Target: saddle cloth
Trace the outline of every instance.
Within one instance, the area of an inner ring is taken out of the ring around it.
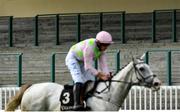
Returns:
[[[73,110],[74,101],[73,92],[73,85],[64,85],[64,88],[60,96],[61,107],[60,108],[61,111]]]
[[[60,110],[63,111],[72,111],[73,109],[74,102],[73,89],[73,85],[64,85],[64,88],[62,92],[61,91],[60,100],[59,98],[61,105]],[[89,97],[90,97],[90,93],[91,95],[92,93],[94,90],[95,87],[96,89],[96,83],[92,82],[87,82],[85,85],[85,97],[84,101],[85,100]]]

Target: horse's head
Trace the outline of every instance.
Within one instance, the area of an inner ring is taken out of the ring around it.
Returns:
[[[133,59],[133,64],[135,72],[135,74],[133,78],[133,82],[137,82],[135,83],[138,84],[138,85],[147,87],[151,88],[155,90],[158,90],[160,88],[161,82],[157,77],[152,71],[150,68],[150,66],[144,62],[145,61],[141,58],[142,59]]]

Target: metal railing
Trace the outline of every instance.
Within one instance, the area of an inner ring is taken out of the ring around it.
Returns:
[[[51,82],[55,82],[55,76],[56,72],[55,71],[56,63],[55,58],[56,60],[56,55],[59,54],[67,54],[67,52],[55,52],[57,53],[53,53],[51,57]]]
[[[17,69],[18,73],[17,82],[17,86],[19,86],[20,87],[22,83],[22,57],[23,53],[0,53],[0,55],[6,55],[10,56],[8,55],[13,55],[17,57]]]
[[[44,14],[36,15],[34,18],[34,37],[35,41],[34,45],[37,46],[39,46],[39,38],[38,40],[39,34],[39,29],[38,31],[39,25],[39,17],[55,17],[56,37],[56,45],[60,45],[60,41],[59,36],[60,36],[59,19],[60,16],[71,16],[73,15],[77,17],[76,22],[77,28],[76,26],[76,31],[77,39],[76,37],[77,42],[81,41],[81,15],[93,15],[91,14],[99,15],[99,29],[100,31],[103,30],[103,15],[110,14],[120,14],[121,16],[120,21],[121,19],[121,26],[120,24],[121,30],[121,41],[122,43],[126,43],[125,32],[125,13],[126,15],[125,11],[120,11],[118,12],[99,12],[81,13],[67,13],[49,14]],[[156,37],[156,19],[158,15],[158,13],[169,12],[171,13],[172,22],[171,29],[172,29],[171,38],[173,42],[177,42],[177,27],[176,23],[177,19],[177,10],[180,10],[178,9],[172,9],[168,10],[154,10],[152,13],[152,29],[151,34],[152,41],[153,43],[157,42]],[[8,18],[8,41],[10,47],[13,47],[13,16],[7,16]]]
[[[180,108],[180,104],[179,106],[180,100],[180,86],[161,86],[160,90],[157,92],[155,92],[150,89],[144,87],[134,86],[130,91],[127,97],[124,102],[123,107],[122,105],[121,110],[179,110]]]
[[[9,47],[13,47],[13,16],[0,16],[1,17],[9,19],[8,20],[8,43]]]
[[[166,67],[167,73],[166,71],[167,76],[165,77],[167,77],[166,81],[167,85],[172,85],[172,52],[178,51],[179,53],[180,51],[180,50],[176,49],[178,50],[173,50],[159,49],[156,49],[152,50],[148,50],[145,54],[145,60],[148,65],[149,63],[149,53],[158,52],[162,52],[166,53]]]
[[[77,36],[77,42],[81,41],[81,15],[93,15],[91,14],[99,15],[99,29],[100,31],[103,30],[103,15],[108,14],[120,14],[121,16],[120,21],[121,19],[121,41],[123,44],[127,42],[125,36],[125,19],[125,11],[121,11],[117,12],[98,12],[80,13],[65,13],[51,14],[47,14],[39,15],[35,16],[35,45],[38,46],[38,17],[43,16],[56,16],[56,36],[57,42],[56,40],[56,45],[59,45],[60,43],[58,37],[59,39],[59,16],[73,16],[71,15],[77,16],[76,22],[77,26],[76,28]],[[151,35],[152,41],[153,43],[157,42],[156,37],[156,24],[157,26],[156,20],[157,22],[156,15],[157,17],[158,13],[169,12],[171,13],[172,23],[171,21],[172,26],[171,27],[172,31],[171,36],[173,42],[177,42],[177,27],[176,23],[177,19],[176,17],[177,11],[178,10],[180,9],[171,9],[169,10],[154,10],[152,13],[152,26]]]
[[[123,104],[120,110],[179,110],[180,108],[180,104],[179,106],[180,100],[180,86],[161,86],[160,90],[158,92],[154,92],[150,89],[142,87],[137,86],[133,86],[135,87],[132,87]],[[1,87],[0,90],[0,110],[4,110],[8,100],[13,96],[16,94],[19,89],[19,87]],[[21,107],[17,108],[20,109],[20,108]]]
[[[166,12],[170,12],[171,14],[171,25],[172,23],[171,28],[172,29],[171,33],[172,31],[171,36],[173,42],[177,42],[177,37],[176,26],[177,28],[176,23],[176,13],[177,9],[173,9],[171,10],[154,10],[152,14],[152,41],[153,43],[157,42],[156,39],[156,17],[158,14],[158,13],[162,12],[160,13]]]
[[[19,87],[0,87],[0,111],[4,110],[6,106],[6,105],[11,97],[15,96],[15,95],[19,89]]]
[[[56,19],[56,25],[55,23],[56,29],[56,45],[59,45],[60,44],[59,39],[59,14],[44,14],[40,15],[36,15],[34,18],[34,23],[35,21],[34,28],[34,32],[35,40],[35,44],[33,45],[38,46],[39,46],[39,38],[38,40],[39,34],[39,29],[38,31],[39,27],[39,23],[38,25],[39,21],[39,17],[44,17],[44,16],[48,17],[52,17],[52,16],[56,18],[55,21]]]
[[[100,31],[103,30],[103,15],[110,14],[120,14],[121,16],[120,21],[121,19],[121,26],[120,24],[121,31],[120,33],[121,37],[121,41],[123,44],[127,42],[125,36],[126,31],[125,30],[125,18],[125,11],[121,11],[117,12],[99,12],[81,13],[64,13],[50,14],[46,14],[36,15],[34,18],[34,37],[35,41],[34,45],[37,46],[39,46],[39,38],[38,40],[39,34],[39,29],[38,31],[39,25],[39,18],[42,17],[55,17],[55,21],[56,39],[56,45],[60,45],[60,41],[59,37],[61,29],[60,31],[59,28],[59,17],[62,16],[72,16],[72,15],[76,16],[76,25],[77,25],[76,29],[76,33],[77,37],[76,38],[77,42],[81,41],[81,15],[93,15],[91,14],[99,15],[99,29]],[[177,10],[180,10],[178,9],[172,9],[168,10],[154,10],[152,13],[152,18],[151,16],[152,22],[152,26],[151,35],[152,41],[153,43],[157,42],[156,37],[156,25],[157,17],[158,13],[169,12],[171,13],[171,30],[172,28],[171,37],[173,42],[177,42],[177,27],[176,23],[177,19]],[[8,39],[9,47],[13,47],[13,16],[7,16],[8,18]],[[3,17],[2,15],[1,17]]]
[[[146,55],[145,54],[145,59],[146,63],[149,63],[150,53],[159,52],[161,52],[166,53],[166,84],[168,85],[172,85],[172,52],[179,52],[180,50],[167,50],[163,49],[159,50],[157,49],[153,49],[155,50],[149,50],[145,53]],[[18,74],[17,82],[17,86],[21,86],[22,82],[22,55],[24,54],[20,53],[0,53],[0,55],[13,55],[17,56],[17,63],[18,61],[17,66],[18,66],[17,70]],[[55,78],[56,70],[55,71],[56,65],[56,55],[58,54],[62,55],[60,54],[67,54],[67,52],[56,52],[58,53],[53,53],[51,56],[51,72],[50,77],[51,75],[51,81],[54,82],[55,82]],[[120,63],[121,65],[120,58],[120,51],[115,51],[117,52],[112,51],[114,52],[106,52],[109,53],[114,53],[115,58],[115,62],[114,66],[115,65],[114,69],[116,73],[117,72],[120,70]],[[98,64],[96,60],[95,64],[95,68],[98,68]]]
[[[103,30],[103,15],[108,14],[121,14],[121,19],[120,17],[121,23],[121,37],[122,43],[125,43],[126,42],[125,37],[125,11],[121,11],[123,12],[98,12],[82,13],[66,13],[50,14],[46,14],[36,15],[34,18],[34,22],[35,22],[34,26],[35,42],[35,46],[38,46],[39,44],[38,39],[39,35],[38,31],[39,32],[38,28],[39,26],[39,17],[52,17],[52,16],[56,18],[56,25],[55,23],[56,29],[56,45],[60,45],[59,34],[60,36],[59,27],[59,17],[62,16],[72,16],[72,15],[76,16],[77,20],[76,18],[76,22],[77,28],[76,26],[76,31],[77,39],[76,37],[77,42],[80,42],[81,40],[81,15],[99,15],[99,31]]]

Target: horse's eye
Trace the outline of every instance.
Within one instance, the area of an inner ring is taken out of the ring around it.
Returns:
[[[139,68],[140,71],[144,71],[145,69],[142,67]]]

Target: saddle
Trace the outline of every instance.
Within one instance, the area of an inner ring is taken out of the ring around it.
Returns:
[[[74,102],[73,89],[73,85],[72,85],[66,84],[68,85],[64,85],[64,88],[61,93],[60,97],[59,101],[60,100],[61,105],[60,110],[63,111],[71,111],[73,110]],[[89,81],[85,83],[85,87],[83,88],[85,88],[85,92],[84,96],[82,96],[84,99],[83,98],[84,102],[83,100],[84,104],[84,110],[89,110],[89,107],[88,109],[85,102],[87,99],[87,98],[91,97],[93,92],[94,92],[95,89],[97,84],[96,82]]]

